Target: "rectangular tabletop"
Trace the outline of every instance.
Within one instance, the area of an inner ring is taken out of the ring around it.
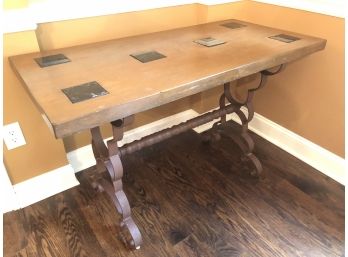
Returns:
[[[43,52],[34,53],[10,57],[11,64],[34,100],[51,124],[57,138],[61,138],[82,130],[98,126],[103,123],[123,118],[208,89],[275,66],[293,61],[325,48],[326,40],[284,31],[235,20],[227,20],[217,22],[142,35],[106,41]],[[98,82],[108,93],[104,95],[83,101],[72,103],[62,90],[74,86],[92,81]],[[34,58],[52,55],[63,54],[71,61],[42,68]],[[144,63],[132,57],[131,55],[149,51],[156,51],[161,54],[163,58]],[[207,47],[193,41],[210,37],[226,43]],[[280,34],[286,34],[279,40],[272,37]]]

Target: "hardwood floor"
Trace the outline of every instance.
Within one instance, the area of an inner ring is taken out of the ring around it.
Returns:
[[[273,256],[290,257],[295,256],[318,257],[344,256],[344,187],[256,135],[252,134],[256,144],[255,152],[262,162],[264,169],[262,179],[257,179],[248,175],[249,166],[240,161],[240,151],[228,135],[236,134],[237,125],[230,122],[222,128],[222,140],[208,144],[202,143],[202,136],[191,131],[123,158],[125,174],[124,179],[124,188],[132,206],[133,216],[142,233],[144,242],[140,250],[128,251],[118,238],[117,217],[114,206],[104,193],[96,193],[89,184],[89,175],[94,167],[77,174],[81,185],[25,208],[4,215],[4,256],[68,256],[109,257],[113,256],[176,257],[232,257]]]

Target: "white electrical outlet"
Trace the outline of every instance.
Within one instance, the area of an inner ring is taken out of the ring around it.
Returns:
[[[18,122],[13,122],[15,123],[8,124],[3,126],[3,138],[7,148],[9,150],[13,149],[26,144],[23,134]]]

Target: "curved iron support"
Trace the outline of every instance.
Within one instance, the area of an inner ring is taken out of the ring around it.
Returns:
[[[250,161],[255,168],[252,174],[259,175],[262,170],[261,163],[253,153],[254,143],[248,132],[248,124],[252,119],[254,114],[254,110],[252,102],[255,91],[263,87],[266,82],[267,76],[275,75],[283,69],[282,65],[277,71],[273,72],[265,70],[260,72],[261,78],[258,87],[248,90],[246,99],[241,103],[233,97],[231,93],[231,86],[237,84],[237,81],[224,84],[224,91],[219,101],[220,109],[202,115],[180,124],[145,137],[142,140],[133,142],[125,145],[119,149],[117,143],[123,136],[123,129],[125,124],[132,121],[132,117],[129,117],[111,122],[113,133],[113,139],[108,141],[106,146],[103,140],[99,127],[91,128],[93,153],[97,162],[97,168],[98,172],[93,178],[93,187],[99,191],[105,191],[109,196],[113,202],[120,216],[120,227],[123,241],[129,246],[134,249],[139,249],[142,242],[142,236],[137,226],[131,216],[131,209],[127,198],[123,190],[122,178],[123,176],[123,167],[121,161],[121,155],[134,152],[146,146],[159,142],[172,136],[220,117],[221,120],[213,125],[213,127],[221,123],[226,123],[226,115],[235,111],[242,123],[240,138],[232,136],[243,151],[243,159]],[[242,106],[246,106],[248,113],[247,117],[241,110]],[[109,180],[105,179],[102,175],[107,170]],[[226,106],[226,99],[230,104]]]
[[[236,108],[235,112],[239,118],[241,122],[241,132],[240,137],[232,136],[232,138],[237,144],[241,149],[243,153],[242,160],[251,162],[254,168],[251,174],[259,176],[262,171],[262,166],[260,162],[257,157],[253,154],[254,146],[254,142],[248,132],[248,125],[254,116],[254,112],[253,99],[255,91],[256,91],[264,87],[267,81],[267,77],[277,74],[283,70],[285,66],[281,64],[278,69],[273,72],[268,70],[264,70],[260,72],[260,81],[258,86],[254,88],[248,90],[246,99],[242,102],[238,100],[232,95],[231,91],[231,87],[235,87],[238,81],[233,81],[229,83],[224,83],[224,91],[219,100],[220,109],[225,108],[226,100],[231,104],[235,106]],[[213,128],[220,124],[226,123],[226,115],[222,115],[220,121],[214,124]],[[246,116],[241,109],[244,105],[248,112]]]
[[[122,238],[125,244],[131,248],[135,249],[139,249],[142,242],[141,234],[137,226],[131,216],[131,209],[127,198],[123,190],[122,178],[123,176],[123,168],[120,157],[120,152],[116,142],[123,138],[123,127],[124,123],[123,120],[118,120],[111,123],[113,130],[113,139],[108,141],[106,146],[101,135],[100,128],[98,127],[91,129],[92,139],[92,144],[93,152],[97,162],[98,175],[93,178],[94,180],[92,186],[99,191],[105,191],[109,196],[113,202],[120,216],[120,224]],[[104,179],[101,175],[107,169],[109,180]]]

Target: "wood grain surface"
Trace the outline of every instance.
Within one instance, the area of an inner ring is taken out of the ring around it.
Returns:
[[[286,32],[241,21],[228,20],[166,31],[55,50],[10,57],[10,62],[35,102],[48,119],[58,139],[73,133],[159,106],[166,103],[200,92],[219,85],[278,65],[296,60],[324,48],[327,41],[318,38]],[[110,94],[74,104],[63,94],[62,89],[86,83],[91,81],[96,81],[106,89]],[[42,68],[35,62],[34,58],[54,54],[64,54],[72,62]],[[157,51],[167,57],[152,62],[142,63],[131,57],[131,54],[148,51]],[[226,41],[226,43],[213,47],[206,47],[192,42],[196,39],[211,37],[216,39]],[[268,38],[279,34],[287,34],[301,39],[291,43],[287,43]],[[241,28],[231,29],[221,25],[232,21],[245,25]]]
[[[192,131],[187,132],[135,153],[124,157],[124,187],[132,205],[133,217],[139,226],[143,236],[144,243],[140,250],[129,252],[117,237],[117,219],[112,201],[103,193],[96,193],[89,184],[89,176],[95,167],[77,174],[81,185],[23,209],[4,215],[4,257],[78,256],[101,257],[127,256],[140,257],[295,257],[344,257],[344,187],[287,153],[252,133],[256,146],[255,152],[260,158],[264,168],[265,177],[259,180],[250,176],[246,164],[240,161],[240,151],[229,135],[235,134],[239,126],[229,121],[222,129],[222,139],[207,145],[202,143],[202,136]]]

